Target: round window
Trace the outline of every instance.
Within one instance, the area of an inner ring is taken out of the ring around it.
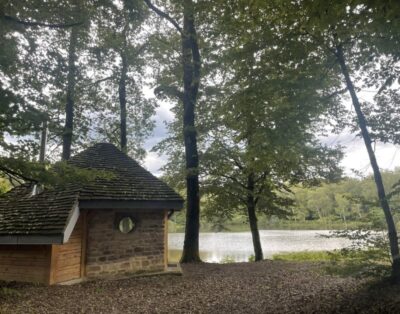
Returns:
[[[121,219],[119,223],[119,228],[120,232],[126,234],[130,232],[134,229],[135,225],[134,221],[129,217],[125,217]]]

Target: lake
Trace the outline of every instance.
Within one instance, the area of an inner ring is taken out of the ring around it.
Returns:
[[[325,238],[320,235],[329,235],[330,231],[326,230],[260,230],[260,237],[264,254],[264,258],[271,258],[273,254],[285,252],[331,250],[340,249],[348,246],[351,244],[349,240],[340,238]],[[251,232],[237,232],[233,233],[226,232],[222,233],[200,233],[200,255],[203,261],[218,263],[227,259],[239,262],[248,261],[249,257],[254,254],[251,235]],[[168,237],[169,245],[169,262],[177,262],[180,258],[183,245],[184,233],[170,233]]]

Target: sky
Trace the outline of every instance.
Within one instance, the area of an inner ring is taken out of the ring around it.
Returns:
[[[367,153],[362,139],[351,133],[345,131],[340,134],[330,134],[320,140],[324,144],[330,146],[340,145],[345,147],[344,151],[345,155],[341,163],[344,170],[345,175],[350,176],[355,176],[353,169],[365,175],[372,173]],[[148,153],[144,162],[144,166],[156,176],[162,175],[161,167],[165,164],[167,160],[166,156],[160,156],[154,152],[150,152],[151,148],[168,135],[164,121],[168,122],[173,120],[174,116],[170,109],[172,105],[163,101],[157,109],[155,119],[156,123],[156,127],[152,136],[146,141],[145,146]],[[392,170],[400,165],[400,147],[389,144],[384,144],[380,143],[375,146],[375,151],[378,163],[381,169]],[[368,95],[360,95],[363,99],[371,97]]]
[[[159,156],[159,154],[155,152],[151,152],[152,147],[153,147],[163,139],[167,137],[167,132],[166,123],[171,122],[174,118],[174,114],[169,110],[173,107],[170,103],[166,102],[159,102],[159,106],[156,110],[155,120],[156,126],[154,130],[153,135],[148,138],[144,145],[147,153],[144,163],[145,168],[157,176],[163,175],[160,169],[165,164],[167,160],[167,156]]]

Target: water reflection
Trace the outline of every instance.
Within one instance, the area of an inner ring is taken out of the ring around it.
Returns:
[[[265,258],[271,258],[273,254],[284,252],[332,250],[346,247],[351,244],[348,240],[340,238],[325,238],[320,235],[328,235],[330,231],[324,230],[260,230],[260,237]],[[248,261],[249,257],[254,254],[250,232],[242,232],[238,233],[200,233],[200,255],[203,261],[210,262],[220,262],[226,260],[239,262]],[[180,258],[183,245],[184,233],[171,233],[169,236],[169,262],[177,262]]]

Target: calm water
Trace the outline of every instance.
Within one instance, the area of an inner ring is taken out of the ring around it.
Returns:
[[[332,250],[343,248],[351,244],[348,240],[340,238],[325,238],[320,235],[328,235],[330,231],[324,230],[260,230],[260,237],[265,258],[270,258],[273,254],[283,252]],[[220,262],[225,259],[233,260],[239,262],[248,261],[249,256],[254,254],[250,232],[240,232],[238,233],[200,233],[200,254],[203,261],[210,262]],[[169,262],[175,262],[179,260],[183,243],[184,233],[171,233],[169,236]]]

